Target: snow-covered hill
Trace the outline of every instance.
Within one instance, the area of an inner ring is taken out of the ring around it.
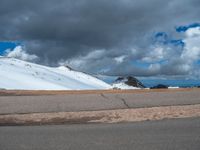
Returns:
[[[107,89],[112,88],[110,85],[90,75],[80,72],[71,70],[71,69],[63,66],[56,68],[44,66],[32,63],[27,62],[13,58],[4,57],[0,57],[0,89],[12,89],[33,90],[74,90],[95,89]]]

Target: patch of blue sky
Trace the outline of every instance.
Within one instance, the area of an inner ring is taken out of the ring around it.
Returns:
[[[173,44],[175,46],[179,46],[184,47],[185,46],[185,42],[184,44],[183,40],[179,39],[177,40],[170,40],[169,43]]]
[[[169,37],[168,37],[167,33],[163,32],[159,32],[157,33],[156,33],[153,39],[153,43],[165,44],[169,43],[168,42]]]
[[[7,49],[13,49],[17,46],[20,45],[20,42],[6,42],[2,41],[4,42],[0,42],[0,55],[3,55]]]
[[[173,39],[172,37],[168,36],[168,34],[164,32],[157,32],[154,36],[154,38],[153,43],[156,44],[168,45],[172,45],[178,47],[184,47],[185,45],[185,44],[182,39]]]
[[[157,33],[156,33],[155,37],[158,38],[158,37],[162,37],[167,38],[169,36],[164,32],[159,32]]]
[[[200,60],[196,60],[198,61],[194,62],[194,65],[198,65],[199,67],[200,63]]]
[[[168,60],[166,59],[162,59],[164,60],[160,60],[153,63],[157,64],[164,65],[168,63]]]
[[[188,29],[193,28],[200,27],[200,23],[192,23],[194,24],[190,24],[186,26],[182,26],[176,27],[176,31],[179,32],[186,32]]]

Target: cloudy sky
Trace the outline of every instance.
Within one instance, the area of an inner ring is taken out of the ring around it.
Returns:
[[[91,73],[99,73],[107,75],[131,75],[143,77],[155,77],[162,76],[168,78],[196,78],[200,80],[200,0],[169,0],[165,1],[161,0],[39,0],[0,0],[0,54],[46,65],[55,66],[67,64],[76,69]]]

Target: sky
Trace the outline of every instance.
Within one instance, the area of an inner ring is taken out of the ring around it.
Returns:
[[[18,58],[24,60],[50,66],[68,65],[78,70],[90,73],[114,76],[124,76],[131,75],[141,77],[175,79],[200,79],[200,0],[170,0],[166,1],[160,0],[80,0],[30,0],[0,0],[0,55]]]

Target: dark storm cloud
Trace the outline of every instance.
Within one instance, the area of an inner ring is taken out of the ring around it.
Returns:
[[[86,57],[88,55],[96,50],[102,50],[106,51],[95,61],[91,58],[85,59],[84,66],[80,65],[76,67],[86,71],[93,72],[103,69],[107,64],[111,68],[117,68],[120,66],[113,61],[114,58],[124,55],[128,56],[126,62],[121,64],[122,68],[127,68],[123,66],[129,66],[131,60],[140,60],[150,48],[151,42],[151,35],[155,32],[165,31],[172,34],[176,34],[174,30],[176,26],[188,24],[195,22],[199,22],[200,6],[200,0],[170,0],[166,1],[160,0],[153,0],[149,1],[145,0],[39,0],[0,0],[0,41],[19,41],[24,44],[28,53],[37,55],[40,59],[41,63],[45,63],[51,65],[55,65],[62,60],[63,61],[74,60]],[[130,70],[136,74],[153,75],[157,73],[152,72],[146,73],[141,68],[137,69],[134,67],[123,72],[131,73]],[[136,49],[137,52],[132,53],[132,49]]]

